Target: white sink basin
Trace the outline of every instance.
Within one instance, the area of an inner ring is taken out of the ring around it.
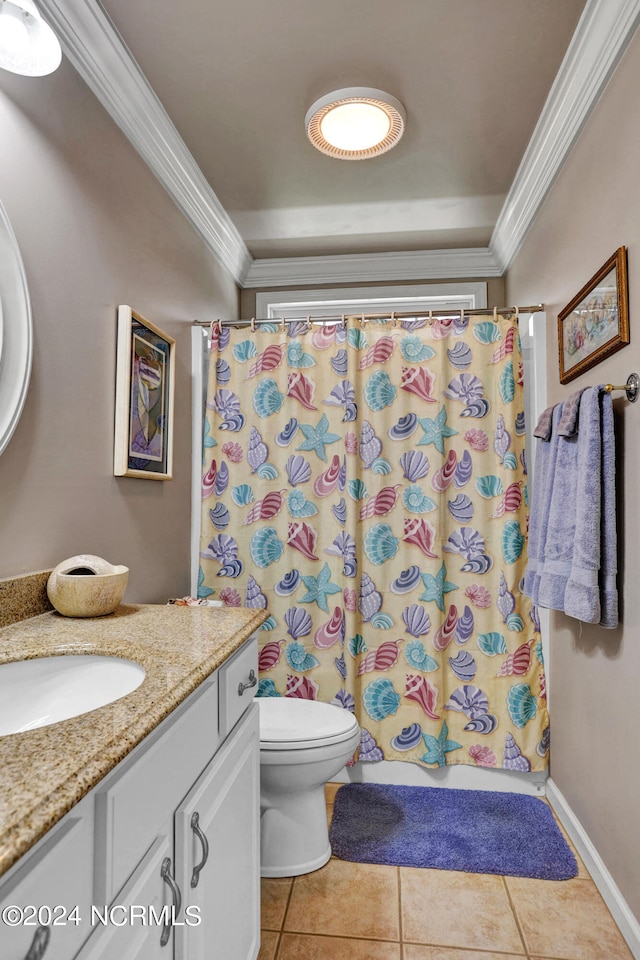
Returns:
[[[51,724],[80,715],[115,701],[136,689],[144,680],[145,670],[137,663],[117,657],[90,655],[62,655],[0,664],[0,736],[22,732]]]

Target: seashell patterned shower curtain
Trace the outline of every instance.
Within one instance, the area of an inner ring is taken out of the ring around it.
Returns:
[[[354,711],[362,729],[359,760],[407,760],[431,767],[462,763],[526,771],[544,769],[550,740],[538,616],[519,588],[526,564],[527,500],[522,362],[515,317],[473,317],[364,324],[356,321],[309,329],[306,323],[258,324],[255,329],[218,327],[212,343],[204,442],[199,596],[215,596],[226,604],[267,608],[269,616],[260,631],[260,695],[314,698]]]

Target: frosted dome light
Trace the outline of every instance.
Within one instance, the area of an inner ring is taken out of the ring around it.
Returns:
[[[61,63],[62,53],[59,41],[53,31],[42,19],[32,0],[0,0],[0,67],[10,72],[27,76],[43,76],[54,72]]]
[[[356,160],[377,156],[389,150],[398,143],[403,134],[406,120],[406,112],[398,100],[382,91],[370,88],[347,88],[336,91],[321,98],[312,105],[305,117],[306,132],[311,142],[318,150],[333,158]]]

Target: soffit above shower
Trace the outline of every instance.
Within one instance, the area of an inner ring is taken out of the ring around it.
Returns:
[[[135,0],[103,0],[103,5],[254,257],[265,258],[487,247],[508,192],[585,4],[583,0],[403,0],[326,0],[322,4],[285,0],[272,4],[243,0]],[[332,89],[362,85],[385,89],[398,98],[407,110],[407,130],[400,144],[388,154],[358,163],[345,163],[320,155],[307,141],[303,120],[310,103]]]

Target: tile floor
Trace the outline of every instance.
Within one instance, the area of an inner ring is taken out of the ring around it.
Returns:
[[[579,874],[575,879],[560,882],[352,863],[333,858],[320,870],[300,878],[262,879],[262,944],[258,960],[523,960],[634,960],[584,865],[578,856]],[[329,818],[338,783],[326,785]]]

